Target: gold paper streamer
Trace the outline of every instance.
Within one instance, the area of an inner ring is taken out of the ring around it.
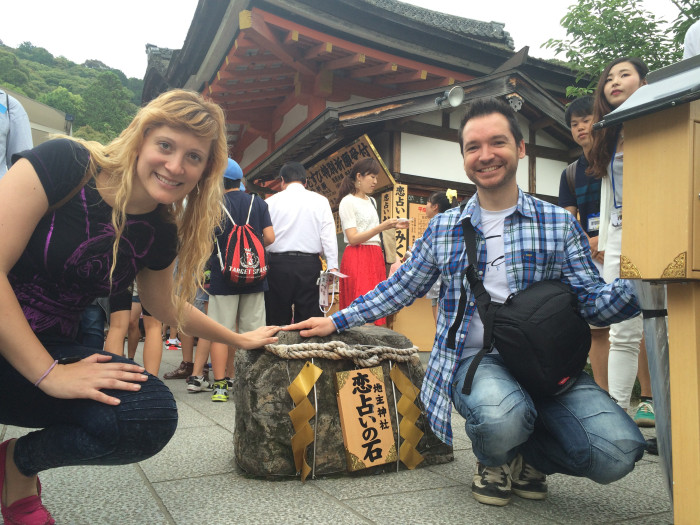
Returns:
[[[308,421],[317,413],[307,397],[323,370],[307,361],[303,368],[287,389],[296,406],[289,413],[295,432],[291,440],[293,454],[297,472],[301,472],[301,478],[304,482],[311,470],[306,460],[306,448],[314,441],[314,433]]]
[[[399,426],[399,432],[404,441],[401,445],[399,451],[399,458],[410,471],[423,461],[424,457],[418,452],[416,448],[420,440],[424,434],[415,424],[421,413],[420,409],[415,405],[416,395],[417,389],[407,377],[400,370],[398,366],[394,366],[389,375],[401,394],[401,398],[397,405],[397,411],[403,416]]]

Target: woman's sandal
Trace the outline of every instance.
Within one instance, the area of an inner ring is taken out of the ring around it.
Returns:
[[[55,522],[48,510],[44,507],[41,501],[41,485],[37,477],[37,483],[38,495],[34,495],[23,498],[6,507],[3,501],[5,481],[5,473],[7,449],[11,440],[8,440],[0,444],[0,509],[5,525],[53,525]]]

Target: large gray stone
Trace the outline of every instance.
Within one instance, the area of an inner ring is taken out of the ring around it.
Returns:
[[[238,350],[235,359],[236,378],[233,395],[236,407],[234,436],[235,458],[241,469],[250,475],[269,478],[297,476],[290,442],[294,431],[288,412],[295,407],[287,389],[307,360],[284,360],[264,350]],[[336,396],[335,373],[357,368],[352,361],[342,360],[314,359],[314,364],[324,371],[316,382],[317,412],[315,451],[315,475],[348,474]],[[297,332],[279,332],[279,344],[294,344],[302,342],[324,342],[339,340],[349,344],[360,344],[398,348],[410,348],[412,344],[409,339],[391,330],[373,326],[353,329],[324,338],[302,339]],[[441,442],[431,431],[424,414],[417,420],[417,426],[425,433],[417,448],[425,459],[419,466],[445,463],[454,460],[452,447]],[[421,388],[424,372],[422,365],[418,363],[399,363],[401,370],[417,388]],[[388,361],[383,361],[382,365],[385,378],[387,401],[395,432],[396,422]],[[396,463],[356,471],[359,475],[396,470]],[[307,448],[307,462],[313,467],[314,445]],[[313,389],[308,398],[314,403]],[[310,423],[314,429],[314,418]]]

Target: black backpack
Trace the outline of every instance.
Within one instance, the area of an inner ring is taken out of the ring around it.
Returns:
[[[591,342],[590,328],[585,320],[579,314],[577,297],[567,285],[557,280],[547,280],[534,283],[524,290],[510,295],[503,304],[492,301],[476,271],[476,234],[468,216],[461,223],[470,264],[464,272],[474,294],[480,316],[484,326],[484,346],[474,358],[468,370],[462,392],[469,396],[475,372],[484,355],[497,349],[509,371],[522,387],[534,398],[556,395],[562,393],[572,386],[585,366]],[[455,337],[466,308],[467,294],[462,277],[461,292],[456,319],[448,332],[448,347],[455,348]]]

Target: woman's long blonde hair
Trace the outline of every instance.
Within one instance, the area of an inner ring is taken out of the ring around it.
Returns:
[[[215,228],[221,223],[222,213],[220,204],[223,193],[223,174],[226,168],[228,156],[225,129],[225,114],[217,104],[207,101],[197,93],[179,89],[163,93],[140,110],[126,129],[107,146],[94,142],[80,142],[91,152],[90,169],[95,177],[100,168],[109,175],[109,184],[117,189],[112,214],[112,224],[116,233],[113,248],[113,259],[110,280],[117,261],[118,245],[125,226],[127,204],[136,174],[137,159],[146,135],[152,129],[165,125],[177,130],[189,132],[200,138],[211,140],[210,154],[200,181],[185,199],[178,201],[167,207],[167,212],[178,228],[178,262],[174,277],[171,298],[176,307],[178,328],[181,328],[185,305],[194,299],[197,289],[203,286],[204,271],[205,265],[211,254]]]

